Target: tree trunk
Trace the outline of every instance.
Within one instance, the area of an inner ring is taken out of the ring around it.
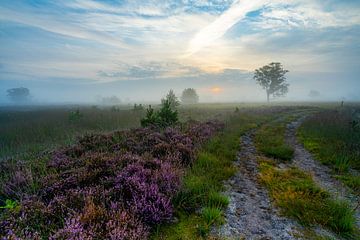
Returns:
[[[269,97],[270,93],[269,95],[269,90],[266,91],[267,97],[267,101],[269,104]]]

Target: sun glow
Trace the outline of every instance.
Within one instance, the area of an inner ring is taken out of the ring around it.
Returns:
[[[211,92],[216,94],[221,92],[224,90],[222,88],[218,87],[212,87],[211,90]]]

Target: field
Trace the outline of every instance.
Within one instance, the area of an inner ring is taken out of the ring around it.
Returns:
[[[278,208],[282,218],[295,220],[294,231],[289,235],[303,239],[357,239],[359,232],[359,217],[356,202],[359,196],[360,129],[358,116],[359,104],[342,107],[333,103],[235,104],[203,104],[178,107],[179,123],[165,128],[140,126],[140,121],[147,113],[143,110],[135,110],[130,106],[103,107],[80,106],[37,107],[12,109],[4,107],[0,109],[0,212],[0,236],[6,239],[228,239],[234,237],[249,237],[243,223],[237,230],[244,233],[230,235],[222,234],[232,220],[229,206],[238,201],[238,211],[247,212],[243,208],[253,196],[244,191],[245,198],[237,199],[229,196],[237,190],[226,181],[242,182],[247,175],[251,187],[260,192],[269,192],[261,198],[269,198],[273,208]],[[276,232],[264,222],[263,233],[255,233],[256,237],[276,236]],[[321,177],[305,168],[305,164],[317,164]],[[240,158],[242,152],[251,158],[255,167],[247,169],[247,160]],[[247,136],[255,142],[242,145],[242,136]],[[299,151],[315,156],[303,160]],[[342,196],[333,192],[345,192],[351,194]],[[298,128],[291,128],[296,121],[300,121]],[[255,211],[246,218],[257,217]],[[263,214],[274,215],[269,209]],[[237,162],[248,170],[239,167]]]

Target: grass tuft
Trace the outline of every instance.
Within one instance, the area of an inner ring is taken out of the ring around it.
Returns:
[[[207,225],[216,224],[222,224],[224,221],[223,217],[223,213],[221,209],[214,207],[206,207],[202,210],[201,215],[202,217],[205,221]]]

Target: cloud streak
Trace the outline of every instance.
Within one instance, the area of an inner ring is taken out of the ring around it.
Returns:
[[[210,45],[215,41],[220,38],[232,27],[238,22],[246,17],[246,14],[251,11],[255,10],[264,5],[268,1],[260,0],[237,0],[232,6],[213,22],[204,28],[199,31],[190,42],[187,50],[187,54],[191,55]]]

